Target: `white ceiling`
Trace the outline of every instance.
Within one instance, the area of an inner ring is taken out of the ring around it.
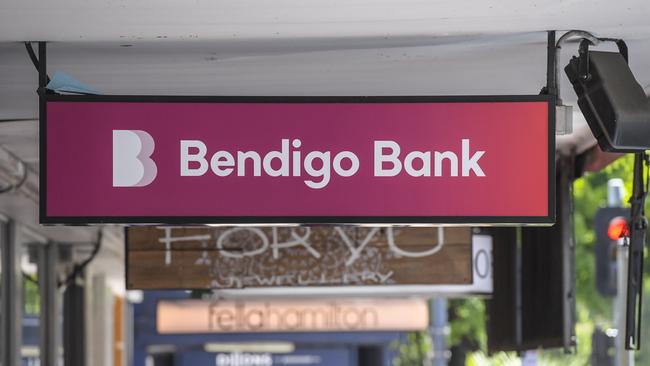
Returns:
[[[40,0],[10,0],[2,2],[0,16],[0,41],[44,40],[69,42],[182,40],[225,41],[233,40],[314,39],[322,38],[391,37],[411,36],[434,37],[479,34],[535,32],[551,29],[583,29],[631,38],[636,34],[641,38],[647,30],[650,5],[646,0],[435,0],[269,0],[99,0],[95,1],[73,0],[59,0],[55,2]]]

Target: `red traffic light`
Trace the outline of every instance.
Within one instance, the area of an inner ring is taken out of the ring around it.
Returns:
[[[613,218],[609,223],[608,230],[608,235],[611,240],[617,240],[623,237],[629,236],[629,230],[627,220],[621,216]]]

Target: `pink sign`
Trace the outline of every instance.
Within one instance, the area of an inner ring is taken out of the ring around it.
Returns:
[[[433,97],[392,98],[376,97],[237,98],[48,96],[45,121],[40,122],[45,144],[40,151],[44,178],[41,201],[41,222],[48,223],[387,223],[549,223],[553,221],[554,141],[553,103],[546,96],[437,98]]]

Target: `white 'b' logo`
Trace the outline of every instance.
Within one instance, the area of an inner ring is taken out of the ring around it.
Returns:
[[[150,157],[154,150],[155,144],[151,135],[144,131],[140,130],[113,130],[113,187],[140,187],[148,185],[153,181],[157,174],[157,167],[154,161]]]

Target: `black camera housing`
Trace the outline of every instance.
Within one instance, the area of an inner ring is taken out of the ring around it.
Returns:
[[[598,143],[603,151],[618,152],[637,152],[650,149],[650,105],[642,87],[636,80],[630,69],[624,56],[617,52],[609,52],[581,50],[580,57],[573,57],[564,69],[578,97],[578,105]]]

